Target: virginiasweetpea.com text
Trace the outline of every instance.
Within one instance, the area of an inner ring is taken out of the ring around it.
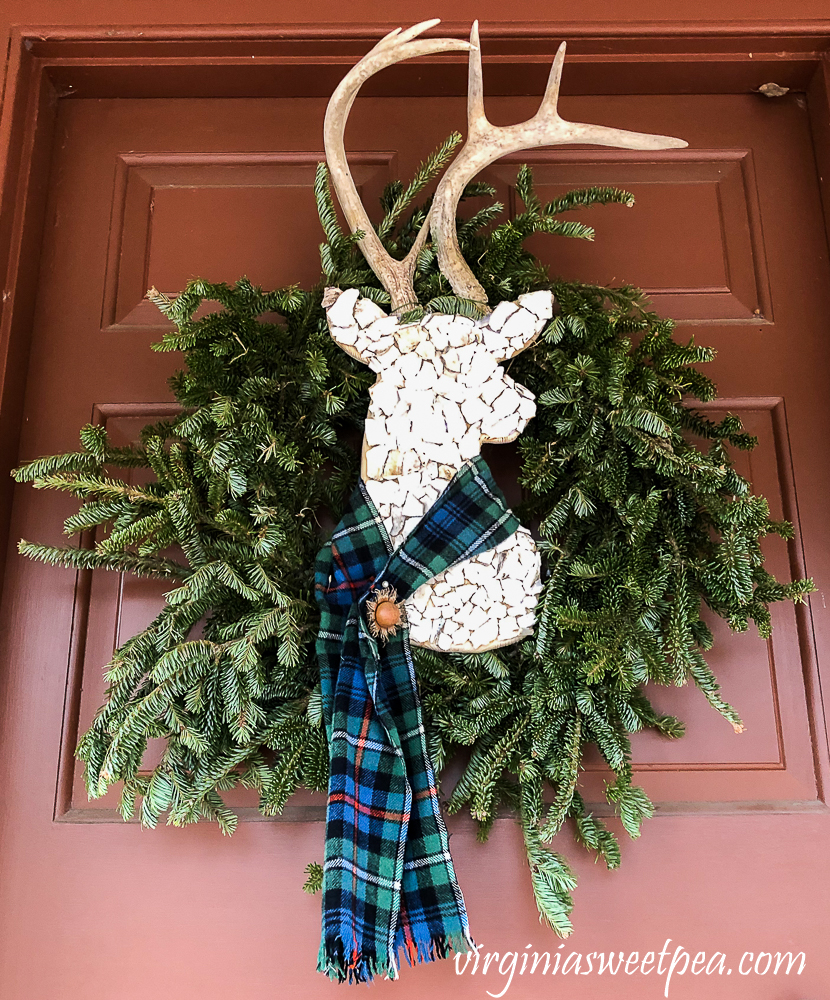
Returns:
[[[746,951],[739,955],[727,957],[726,953],[697,951],[673,943],[672,939],[666,939],[661,951],[599,952],[568,952],[564,943],[553,951],[537,952],[530,943],[523,950],[487,951],[479,944],[474,951],[454,956],[456,975],[481,977],[487,995],[496,999],[505,997],[517,976],[632,976],[655,977],[650,981],[661,986],[663,997],[670,998],[670,989],[685,977],[762,976],[800,976],[807,965],[804,951]]]

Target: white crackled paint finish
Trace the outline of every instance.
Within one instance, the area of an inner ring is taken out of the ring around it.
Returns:
[[[516,438],[536,412],[534,396],[508,376],[498,362],[519,353],[536,338],[552,316],[552,292],[539,291],[520,296],[516,303],[503,302],[480,320],[442,314],[428,314],[417,323],[402,324],[356,290],[329,288],[324,299],[331,336],[349,354],[372,368],[379,376],[370,391],[371,401],[365,424],[362,475],[394,546],[399,546],[465,462],[479,455],[483,442],[509,442]],[[406,603],[412,643],[444,651],[481,651],[516,641],[532,632],[540,583],[540,558],[530,533],[521,526],[515,534],[491,550],[455,565],[419,588]]]

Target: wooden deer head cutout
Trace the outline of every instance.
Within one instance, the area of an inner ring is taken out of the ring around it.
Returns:
[[[334,92],[327,109],[324,131],[326,156],[333,183],[350,230],[365,233],[358,245],[391,298],[391,315],[355,290],[327,289],[323,300],[331,336],[345,351],[377,372],[365,426],[361,473],[393,544],[399,546],[464,463],[477,456],[483,443],[513,441],[536,413],[533,394],[510,379],[499,363],[531,345],[553,315],[553,297],[550,291],[536,291],[487,311],[487,295],[461,255],[455,228],[456,209],[465,186],[479,171],[503,155],[538,146],[583,143],[644,150],[684,147],[682,140],[563,120],[556,110],[566,44],[558,49],[539,111],[525,123],[503,127],[491,126],[484,113],[481,59],[477,21],[468,41],[417,37],[440,21],[435,19],[389,33],[352,68]],[[383,68],[415,56],[458,50],[469,51],[468,139],[439,182],[430,212],[406,258],[397,262],[382,246],[360,200],[349,169],[343,142],[347,116],[362,83]],[[516,641],[532,632],[540,583],[540,558],[530,533],[523,528],[495,548],[457,564],[418,589],[406,604],[412,643],[446,651],[481,651]],[[440,268],[457,295],[480,302],[485,314],[479,319],[431,313],[414,323],[400,323],[399,315],[418,303],[412,286],[416,259],[431,230]]]

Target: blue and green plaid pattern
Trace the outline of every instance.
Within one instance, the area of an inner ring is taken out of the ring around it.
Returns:
[[[440,810],[434,773],[428,756],[412,658],[405,628],[386,641],[371,638],[366,617],[366,599],[374,588],[389,584],[402,600],[446,568],[508,538],[519,526],[481,456],[464,465],[399,549],[395,552],[363,481],[358,484],[346,512],[316,562],[316,595],[322,611],[317,645],[330,764],[323,887],[323,918],[318,970],[339,981],[364,982],[379,974],[396,979],[401,950],[410,962],[432,960],[472,946],[463,898],[456,880]]]

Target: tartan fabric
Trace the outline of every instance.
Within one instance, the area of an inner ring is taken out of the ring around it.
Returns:
[[[322,612],[317,647],[330,760],[323,889],[323,917],[318,969],[339,981],[364,982],[379,974],[397,979],[400,952],[411,962],[432,960],[472,946],[463,898],[456,880],[440,810],[434,773],[428,756],[412,658],[405,628],[384,642],[371,638],[364,603],[376,585],[391,584],[403,600],[441,571],[508,538],[519,526],[481,456],[465,464],[398,550],[394,551],[363,481],[359,483],[329,545],[319,553],[316,563],[316,595]]]

